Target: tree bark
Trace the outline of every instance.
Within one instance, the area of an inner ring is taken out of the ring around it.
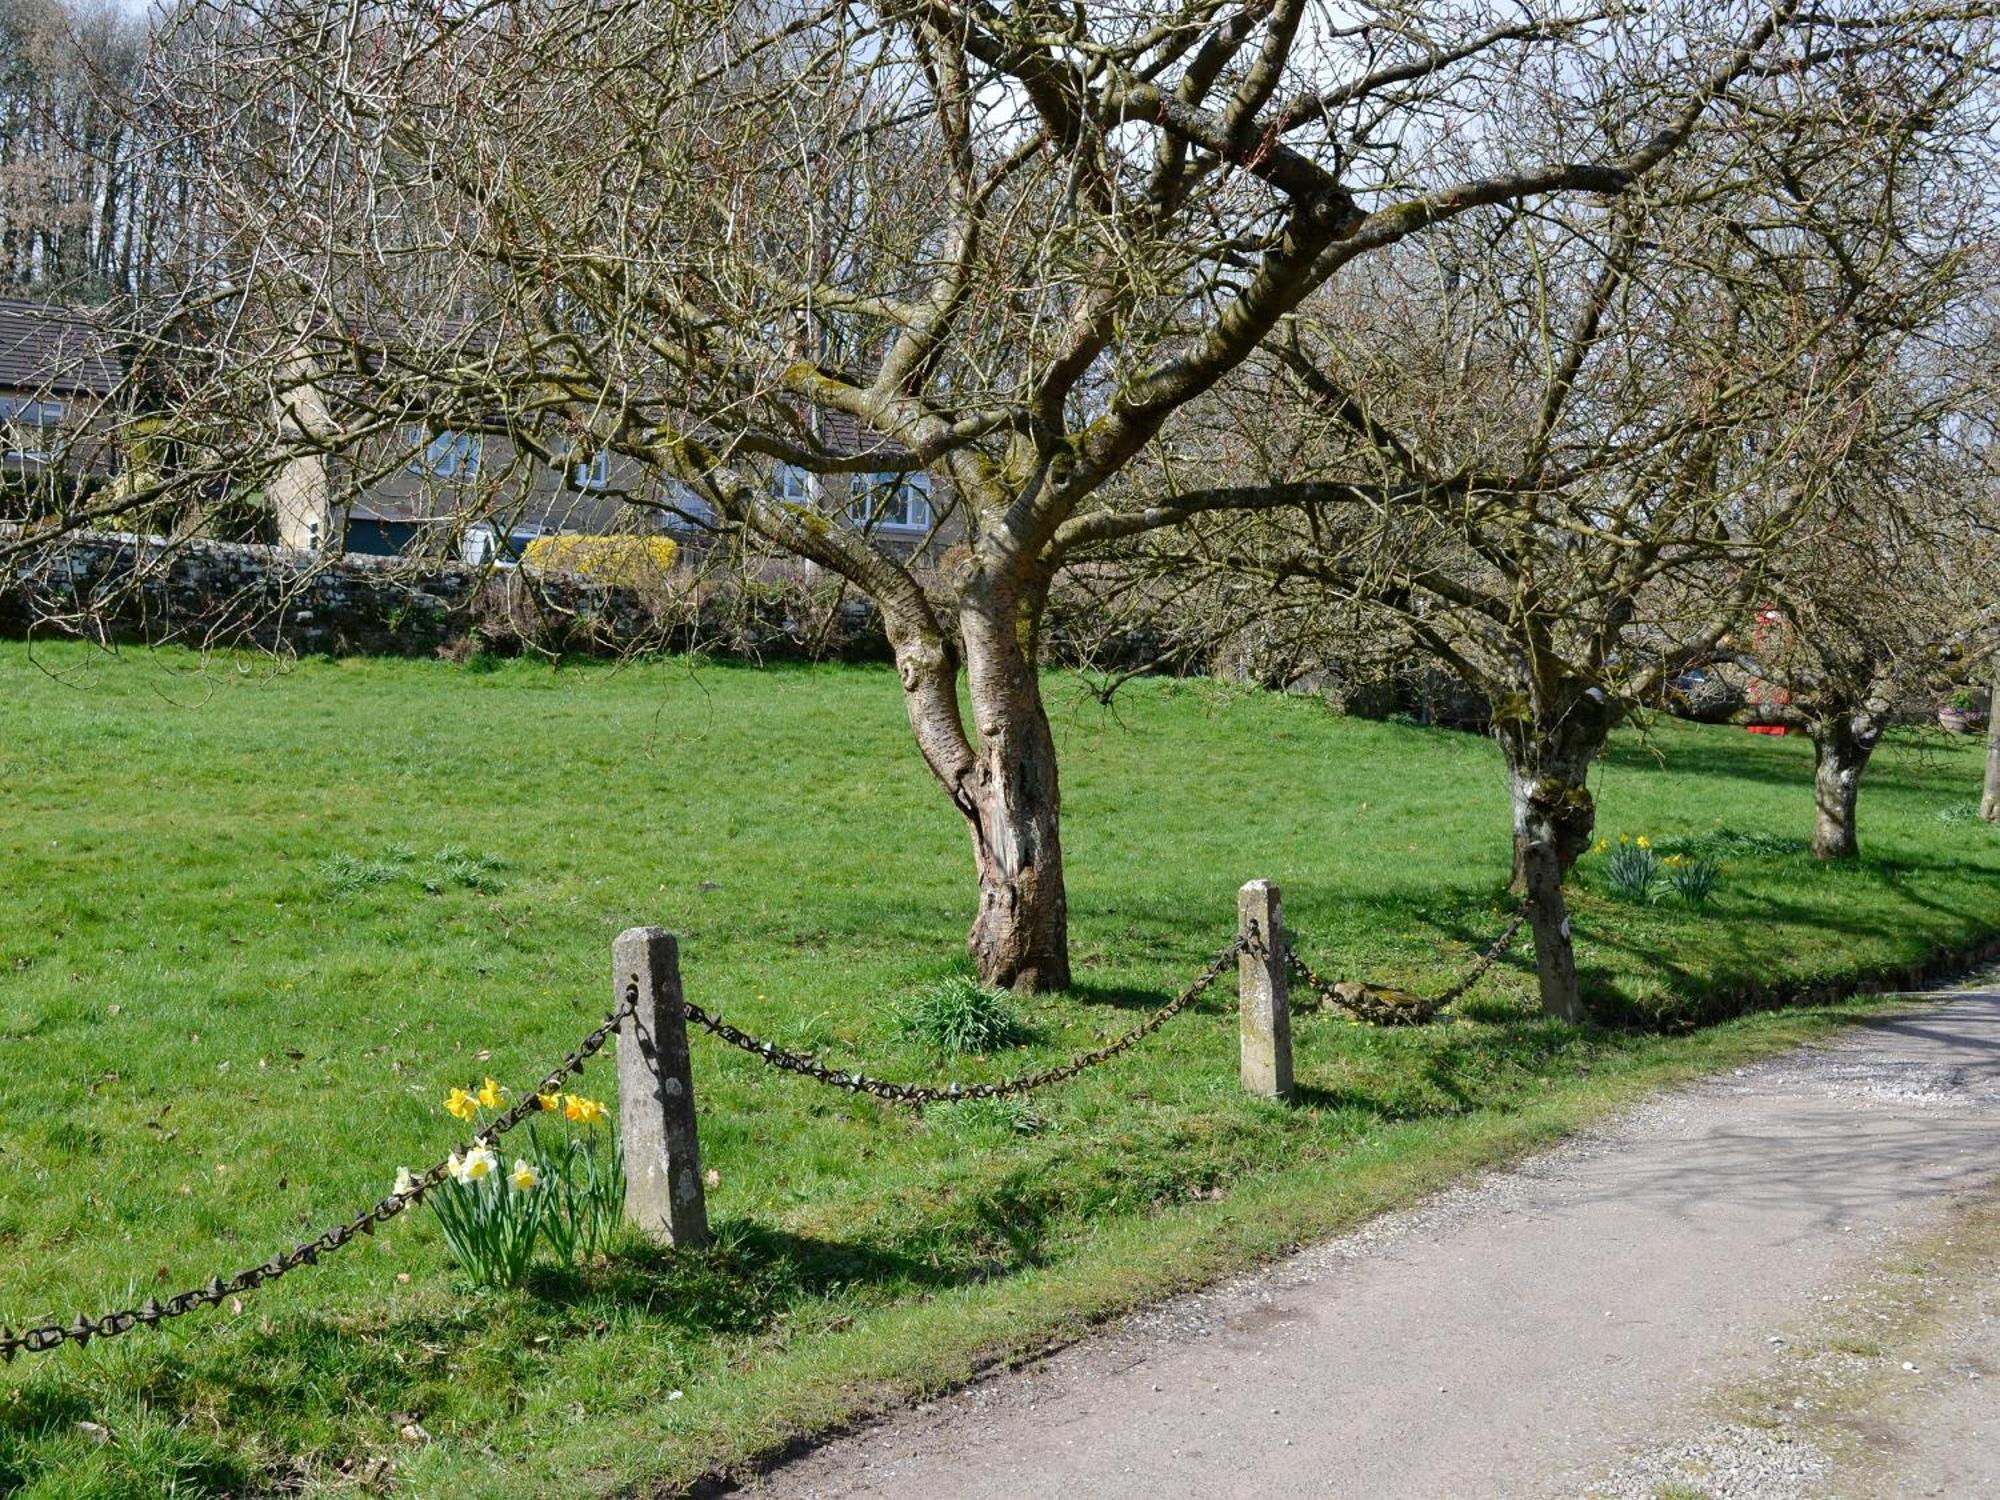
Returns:
[[[1815,820],[1812,841],[1813,857],[1823,860],[1854,859],[1859,853],[1856,817],[1861,778],[1879,736],[1842,715],[1819,721],[1811,726],[1815,755]]]
[[[2000,674],[1996,674],[1995,681],[1989,701],[1987,758],[1983,794],[1980,809],[1981,817],[1990,822],[2000,822]]]
[[[1535,841],[1523,851],[1529,925],[1534,939],[1540,1000],[1545,1014],[1574,1024],[1583,1021],[1584,1015],[1569,923],[1562,891],[1562,868],[1553,846],[1548,841]]]
[[[1002,597],[979,599],[961,615],[968,684],[977,736],[972,769],[964,788],[979,882],[979,909],[967,942],[982,982],[1027,991],[1061,990],[1070,986],[1066,898],[1060,836],[1060,794],[1055,745],[1041,695],[1034,645],[1035,602]]]
[[[1529,891],[1528,851],[1537,844],[1547,845],[1555,860],[1558,880],[1563,879],[1590,845],[1595,829],[1595,806],[1587,784],[1588,772],[1602,748],[1608,726],[1574,725],[1559,731],[1538,730],[1534,725],[1508,723],[1494,728],[1506,758],[1512,809],[1514,838],[1512,889],[1519,895]]]
[[[968,735],[958,696],[960,657],[935,624],[914,608],[885,609],[911,726],[926,762],[970,827],[980,900],[967,942],[982,983],[1025,990],[1057,990],[1070,985],[1066,897],[1060,839],[1060,792],[1054,741],[1043,703],[1035,660],[1032,613],[1024,613],[1016,599],[968,589],[970,601],[961,612],[962,654],[977,735]]]

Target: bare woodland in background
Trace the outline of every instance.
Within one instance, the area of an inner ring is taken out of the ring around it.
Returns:
[[[1056,648],[1122,632],[1201,665],[1231,654],[1283,660],[1283,675],[1421,666],[1482,706],[1507,762],[1518,882],[1530,895],[1546,1006],[1581,1013],[1559,887],[1595,826],[1587,775],[1613,726],[1694,672],[1738,666],[1778,681],[1820,752],[1823,853],[1851,853],[1858,777],[1896,701],[1978,673],[1992,637],[1991,20],[1983,6],[1680,0],[1641,11],[1442,0],[839,5],[528,0],[347,4],[185,3],[142,36],[112,16],[12,5],[4,243],[18,290],[92,306],[126,377],[97,406],[76,451],[113,455],[97,482],[0,545],[0,561],[59,546],[63,530],[133,524],[193,536],[286,496],[301,467],[328,463],[359,493],[444,433],[490,437],[510,458],[439,500],[447,537],[516,511],[537,476],[615,458],[620,525],[704,537],[711,567],[793,558],[872,602],[893,651],[916,747],[969,830],[979,894],[970,949],[989,982],[1059,988],[1070,981],[1058,767],[1037,671]],[[896,542],[857,488],[923,483],[932,536]],[[1776,606],[1792,625],[1753,663],[1749,619]]]

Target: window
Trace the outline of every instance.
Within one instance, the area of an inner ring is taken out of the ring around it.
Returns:
[[[868,529],[921,530],[931,525],[930,482],[926,476],[918,474],[878,473],[854,476],[850,488],[849,515],[856,523]]]
[[[571,466],[571,482],[577,489],[589,491],[605,490],[610,484],[610,454],[608,450],[602,450]]]
[[[45,463],[50,457],[51,435],[64,419],[66,408],[62,401],[31,398],[0,398],[0,426],[4,426],[6,458]]]
[[[712,522],[715,518],[715,512],[709,502],[688,486],[678,481],[669,480],[665,487],[666,504],[672,509],[662,515],[663,524],[670,527]]]
[[[812,477],[806,470],[787,463],[779,463],[774,473],[773,490],[776,498],[785,503],[809,508],[813,502],[813,490]]]
[[[408,465],[409,471],[440,480],[470,480],[478,475],[482,454],[482,443],[479,435],[444,431],[429,435],[419,428],[410,434],[413,456]]]
[[[45,427],[58,425],[65,416],[65,405],[61,401],[26,398],[0,398],[0,422],[31,427]]]

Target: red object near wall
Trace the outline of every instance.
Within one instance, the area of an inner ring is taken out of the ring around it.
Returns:
[[[1756,611],[1753,628],[1753,648],[1760,657],[1768,656],[1771,635],[1774,630],[1782,632],[1785,628],[1783,612],[1775,608],[1766,607]],[[1759,679],[1752,679],[1746,686],[1746,695],[1753,708],[1788,705],[1790,696],[1787,690]],[[1748,733],[1783,737],[1792,732],[1788,725],[1753,723],[1745,726]]]

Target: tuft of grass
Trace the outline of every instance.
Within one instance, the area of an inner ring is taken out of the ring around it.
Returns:
[[[970,975],[952,975],[923,987],[897,1009],[897,1033],[906,1040],[919,1042],[940,1056],[984,1054],[1025,1044],[1033,1035],[1005,991],[983,985]]]
[[[1662,864],[1666,882],[1684,904],[1693,907],[1704,907],[1711,903],[1722,879],[1723,869],[1720,860],[1712,856],[1674,854],[1666,857]]]
[[[333,891],[343,894],[352,894],[392,883],[404,874],[399,864],[386,860],[369,860],[343,853],[337,853],[322,861],[320,867],[321,877]]]
[[[1969,800],[1961,803],[1955,803],[1937,811],[1934,816],[1939,824],[1949,827],[1984,826],[1991,828],[2000,826],[1989,822],[1981,817],[1978,802]]]
[[[1688,857],[1721,859],[1733,857],[1778,858],[1806,855],[1810,847],[1807,838],[1763,830],[1718,826],[1707,830],[1664,837],[1656,841],[1656,849],[1663,854],[1680,854]]]
[[[1050,1127],[1052,1120],[1025,1097],[1010,1097],[977,1099],[933,1107],[933,1115],[951,1129],[972,1133],[987,1133],[1008,1136],[1028,1137],[1038,1135]]]
[[[488,894],[496,894],[505,889],[505,883],[498,877],[505,863],[491,857],[477,854],[455,847],[448,847],[437,851],[430,864],[430,873],[423,881],[426,890],[435,895],[452,886]]]

